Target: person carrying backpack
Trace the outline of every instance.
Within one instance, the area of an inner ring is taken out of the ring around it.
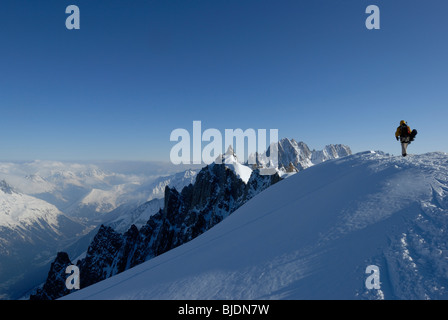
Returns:
[[[409,144],[413,141],[417,133],[418,132],[414,129],[412,132],[410,128],[404,120],[400,120],[400,125],[397,129],[395,133],[396,141],[400,140],[402,147],[402,155],[403,157],[407,156],[407,148]]]

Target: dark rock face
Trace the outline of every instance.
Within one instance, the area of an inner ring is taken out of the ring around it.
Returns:
[[[77,265],[80,271],[80,284],[82,288],[110,277],[116,267],[116,255],[120,248],[122,247],[124,240],[122,236],[109,227],[101,226],[89,247],[85,258],[78,261]]]
[[[63,252],[59,252],[51,265],[46,282],[45,283],[42,288],[38,289],[35,294],[30,296],[30,300],[51,300],[56,299],[71,292],[67,289],[65,283],[67,276],[65,272],[67,267],[72,264],[67,253]]]
[[[267,176],[261,176],[258,170],[254,170],[246,185],[234,172],[223,164],[212,164],[199,171],[195,183],[183,188],[181,192],[169,187],[165,188],[164,208],[150,218],[146,224],[139,230],[133,225],[123,234],[118,233],[110,227],[101,226],[97,234],[87,250],[86,257],[78,261],[77,265],[80,270],[80,280],[81,288],[85,287],[124,271],[174,248],[193,239],[220,222],[251,198],[266,188],[280,180],[278,174]],[[70,262],[66,253],[64,263],[58,262],[62,267],[52,267],[46,282],[43,287],[34,294],[32,299],[53,299],[58,298],[69,293],[65,286],[65,280],[67,276],[62,266]],[[61,284],[56,286],[56,282]]]

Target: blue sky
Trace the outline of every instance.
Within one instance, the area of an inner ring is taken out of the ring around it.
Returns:
[[[414,153],[448,150],[445,131],[448,114],[447,62],[448,50],[446,13],[448,4],[445,0],[412,1],[356,0],[187,0],[103,0],[47,0],[43,1],[3,0],[0,5],[0,160],[168,160],[171,147],[176,143],[169,141],[171,130],[184,128],[192,132],[193,120],[201,120],[203,129],[279,129],[279,136],[304,141],[312,148],[319,149],[332,142],[350,145],[353,151],[378,150],[399,154],[401,148],[394,138],[394,132],[400,120],[407,120],[411,128],[418,128],[419,136],[407,151]],[[81,30],[65,29],[65,7],[76,4],[81,12]],[[381,30],[367,30],[365,8],[373,3],[381,9]]]

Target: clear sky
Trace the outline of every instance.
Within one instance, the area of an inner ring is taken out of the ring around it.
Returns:
[[[412,153],[448,150],[446,124],[448,117],[448,24],[447,20],[448,4],[447,0],[305,0],[59,0],[1,0],[0,6],[0,160],[168,160],[171,147],[170,134],[176,127],[192,131],[193,120],[201,120],[203,129],[279,129],[279,136],[306,142],[311,148],[320,149],[327,144],[343,143],[350,146],[353,151],[378,150],[399,154],[401,148],[394,138],[395,130],[402,118],[419,131],[417,139],[407,150]],[[381,30],[369,30],[365,27],[366,7],[372,4],[380,8]],[[65,8],[72,3],[80,8],[80,30],[67,30]]]

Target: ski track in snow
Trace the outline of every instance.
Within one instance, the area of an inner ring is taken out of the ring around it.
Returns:
[[[225,220],[194,240],[118,275],[70,295],[65,299],[448,299],[448,246],[447,242],[448,212],[448,154],[434,153],[404,158],[391,156],[378,152],[366,152],[320,164],[303,171],[269,188],[241,207]],[[365,267],[376,264],[380,270],[381,290],[367,289]]]

